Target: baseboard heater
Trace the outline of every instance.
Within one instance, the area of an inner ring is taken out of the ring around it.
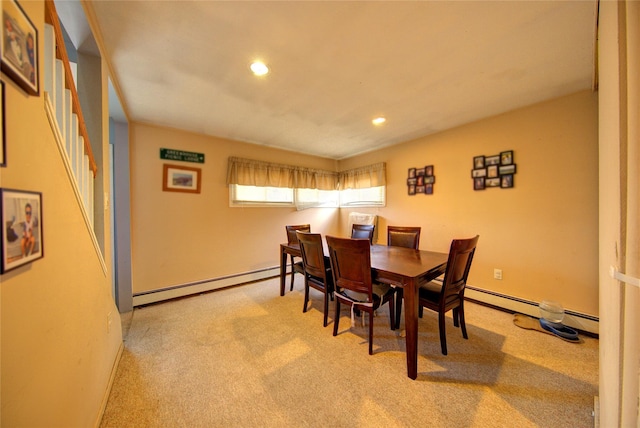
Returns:
[[[133,306],[139,306],[201,293],[243,284],[278,277],[280,273],[279,266],[259,270],[198,281],[135,294],[133,298]],[[466,286],[465,298],[502,309],[535,317],[539,317],[539,302],[530,301],[470,286]],[[562,323],[579,330],[597,335],[599,334],[599,318],[565,309],[565,317]]]
[[[520,313],[534,317],[539,318],[540,314],[539,307],[539,302],[530,301],[474,287],[467,285],[464,298],[474,301],[510,311]],[[599,335],[599,318],[589,315],[565,309],[565,315],[563,324],[585,332],[591,333],[595,335]]]
[[[277,266],[264,269],[248,272],[203,280],[173,286],[141,293],[133,294],[133,305],[134,307],[187,296],[229,287],[276,277],[280,276],[280,268]]]

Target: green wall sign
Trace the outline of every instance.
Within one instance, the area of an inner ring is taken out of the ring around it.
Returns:
[[[160,151],[160,158],[163,159],[179,161],[198,163],[204,163],[205,157],[203,153],[197,153],[171,149],[161,148]]]

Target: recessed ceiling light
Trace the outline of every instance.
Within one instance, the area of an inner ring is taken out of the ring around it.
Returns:
[[[386,118],[382,117],[378,117],[374,119],[373,118],[372,123],[375,125],[381,125],[385,123],[386,122]]]
[[[252,63],[250,67],[252,71],[255,75],[260,76],[267,74],[269,72],[269,68],[263,63],[259,61],[257,61]]]

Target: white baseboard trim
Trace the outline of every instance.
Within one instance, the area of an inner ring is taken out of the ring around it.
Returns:
[[[133,306],[135,307],[158,302],[219,289],[256,281],[267,279],[279,276],[280,272],[279,266],[261,270],[244,273],[183,284],[143,293],[138,293],[133,296]]]
[[[473,300],[500,308],[538,318],[540,317],[539,306],[539,302],[529,301],[477,288],[467,285],[464,297]],[[579,313],[565,309],[565,315],[563,323],[568,326],[586,332],[595,334],[599,334],[599,318],[589,315]]]
[[[187,296],[256,281],[268,279],[279,276],[279,266],[260,270],[184,284],[134,295],[133,300],[134,307]],[[539,318],[539,302],[530,301],[470,286],[466,286],[465,294],[466,298],[507,310]],[[564,324],[582,331],[594,334],[599,334],[599,318],[565,309]]]

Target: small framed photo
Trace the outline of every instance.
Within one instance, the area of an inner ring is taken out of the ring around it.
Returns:
[[[481,156],[477,156],[473,158],[473,167],[474,169],[478,169],[485,168],[485,156],[483,155]]]
[[[163,191],[194,193],[201,193],[201,169],[199,168],[187,167],[178,165],[164,164],[163,167]]]
[[[2,30],[0,38],[1,53],[0,64],[1,70],[29,95],[39,96],[39,73],[38,60],[39,56],[38,43],[38,34],[36,28],[16,0],[2,0]]]
[[[408,195],[415,195],[416,193],[416,185],[414,184],[408,186]]]
[[[498,169],[498,165],[489,165],[487,168],[487,178],[495,178],[499,176]]]
[[[5,119],[5,91],[4,82],[0,80],[0,137],[1,141],[0,148],[0,167],[6,166],[6,142]]]
[[[500,185],[501,181],[499,177],[495,177],[497,178],[486,178],[485,181],[485,186],[488,187],[500,187]]]
[[[513,174],[512,174],[501,175],[500,180],[501,180],[500,185],[501,188],[510,188],[514,187],[514,178]]]
[[[419,186],[423,186],[425,183],[425,176],[423,175],[418,175],[416,185]]]
[[[513,164],[513,151],[504,151],[500,153],[500,164],[503,165],[509,165]]]
[[[492,156],[488,156],[485,158],[485,162],[486,166],[495,165],[499,165],[500,163],[500,156],[498,155],[494,155]]]
[[[416,171],[416,176],[420,177],[421,176],[425,176],[426,170],[426,168],[422,167],[424,168],[417,168]]]
[[[481,168],[483,169],[475,169],[471,171],[472,173],[472,178],[481,177],[485,177],[487,174],[487,169],[485,168]]]
[[[435,182],[435,176],[425,176],[424,182],[426,183],[424,184],[434,184]]]
[[[417,183],[417,178],[415,177],[411,178],[408,178],[407,181],[407,185],[414,185],[414,187]]]
[[[412,178],[416,177],[416,168],[409,168],[408,171],[408,178]]]
[[[434,169],[433,165],[429,165],[425,167],[425,175],[428,176],[433,176],[434,174]]]
[[[512,174],[516,173],[516,165],[514,164],[510,165],[501,166],[499,168],[499,175]]]
[[[42,200],[42,194],[38,192],[4,189],[0,189],[0,196],[2,231],[2,243],[1,248],[2,258],[0,273],[4,273],[21,266],[32,262],[43,257]]]
[[[426,194],[430,195],[433,194],[433,184],[431,183],[429,183],[425,185],[425,194]]]
[[[425,193],[425,186],[423,185],[419,186],[416,186],[416,193]]]
[[[474,178],[474,190],[484,190],[485,188],[485,177],[478,177]]]

